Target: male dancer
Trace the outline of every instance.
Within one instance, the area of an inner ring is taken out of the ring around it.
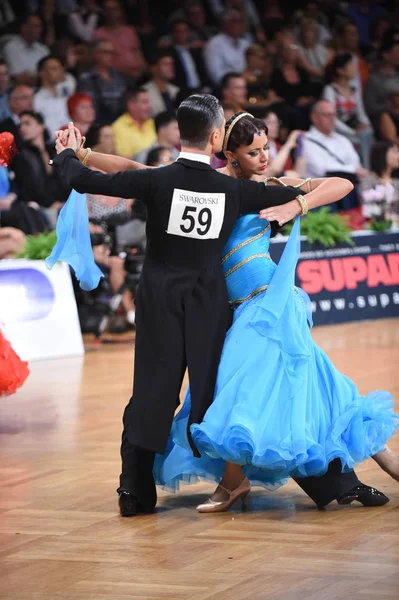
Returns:
[[[125,410],[121,452],[122,460],[119,493],[120,512],[124,516],[132,516],[139,512],[151,512],[156,504],[156,491],[152,474],[154,453],[164,451],[175,409],[179,401],[179,394],[185,369],[188,365],[192,398],[191,423],[200,421],[212,401],[218,365],[225,335],[230,323],[226,288],[220,264],[222,251],[239,214],[254,212],[266,207],[286,203],[284,222],[303,212],[303,199],[294,188],[267,187],[250,181],[230,179],[214,171],[209,165],[211,154],[221,149],[224,135],[224,117],[218,100],[209,94],[189,97],[178,109],[178,119],[183,150],[177,162],[163,169],[130,171],[109,175],[91,171],[80,164],[75,155],[78,144],[71,124],[66,150],[59,140],[56,147],[59,155],[54,162],[61,169],[71,185],[79,192],[103,193],[120,197],[135,197],[144,201],[148,211],[147,234],[148,239],[147,256],[137,296],[135,375],[133,395]],[[320,189],[306,195],[309,208],[318,206]],[[89,149],[83,161],[90,155]]]

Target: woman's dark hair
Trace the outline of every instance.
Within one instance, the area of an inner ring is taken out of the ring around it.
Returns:
[[[181,103],[177,111],[177,119],[180,132],[181,145],[192,147],[204,150],[207,146],[210,133],[214,129],[222,127],[224,120],[223,110],[220,102],[215,96],[208,94],[195,94],[190,96]]]
[[[158,164],[160,157],[160,156],[163,152],[167,152],[169,149],[163,146],[159,146],[150,150],[147,156],[146,165],[149,166],[154,166]]]
[[[370,170],[375,173],[380,177],[381,177],[387,167],[387,160],[386,158],[388,150],[396,145],[393,141],[382,140],[374,143],[371,149],[370,156]]]
[[[98,145],[102,129],[111,125],[106,123],[101,124],[95,123],[91,125],[86,134],[86,141],[85,146],[92,148]]]
[[[20,118],[24,116],[28,116],[34,119],[38,124],[43,125],[44,125],[44,119],[41,113],[40,113],[36,111],[23,111],[19,116]]]
[[[249,116],[245,116],[237,121],[230,133],[226,150],[233,152],[238,148],[242,146],[248,146],[252,144],[255,136],[261,131],[265,131],[266,135],[268,134],[268,130],[267,126],[263,120]],[[226,123],[225,129],[226,135],[229,130],[231,123],[241,114],[245,113],[245,111],[241,111],[234,114]],[[222,160],[226,160],[226,157],[223,151],[215,155]]]
[[[352,54],[348,53],[343,53],[345,54],[340,54],[335,57],[333,61],[326,69],[326,81],[330,83],[336,78],[338,74],[338,70],[346,67],[349,62],[353,60]]]

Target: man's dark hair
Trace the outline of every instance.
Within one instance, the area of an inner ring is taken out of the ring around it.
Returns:
[[[242,78],[242,74],[238,72],[228,72],[222,77],[220,85],[221,90],[226,89],[229,85],[231,80],[234,79],[238,78]]]
[[[166,48],[159,50],[150,57],[149,62],[150,66],[153,66],[158,64],[162,58],[168,57],[173,58],[174,58],[173,54],[170,49]]]
[[[157,114],[154,119],[154,123],[156,132],[158,134],[159,129],[164,126],[168,126],[169,124],[177,119],[176,114],[168,111],[164,111],[162,112]]]
[[[127,103],[130,101],[134,101],[136,100],[138,95],[142,93],[147,94],[148,94],[148,92],[145,88],[141,87],[133,87],[127,89],[124,95],[124,106],[126,107]]]
[[[51,54],[46,56],[39,61],[37,65],[37,70],[39,74],[41,70],[42,70],[47,62],[51,60],[55,60],[61,64],[62,66],[62,62],[59,57],[58,57]]]
[[[28,116],[32,118],[37,121],[40,125],[44,125],[44,119],[41,113],[34,111],[24,111],[18,116],[21,118],[24,116]]]
[[[177,111],[177,119],[180,132],[181,142],[181,146],[189,146],[203,150],[207,146],[210,133],[213,129],[222,127],[224,119],[223,111],[220,102],[215,96],[208,94],[196,94],[190,96],[181,103]]]

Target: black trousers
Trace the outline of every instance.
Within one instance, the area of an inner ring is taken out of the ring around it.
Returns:
[[[179,402],[179,396],[185,371],[188,367],[192,403],[189,423],[200,423],[213,400],[216,377],[226,333],[231,323],[232,312],[229,306],[226,286],[219,260],[216,265],[194,270],[173,267],[147,257],[136,296],[136,344],[133,395],[124,411],[121,453],[122,460],[121,487],[133,492],[137,489],[136,478],[142,475],[141,465],[136,466],[142,459],[147,466],[146,455],[140,450],[132,453],[131,448],[141,449],[162,454],[165,450],[174,414]],[[193,455],[200,456],[194,446]],[[145,483],[150,477],[144,476]]]

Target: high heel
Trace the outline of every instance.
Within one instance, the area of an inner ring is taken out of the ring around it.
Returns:
[[[246,506],[247,497],[251,489],[251,485],[246,476],[244,478],[238,487],[233,490],[225,489],[220,483],[218,487],[228,494],[229,498],[225,501],[220,501],[218,502],[214,501],[210,498],[204,503],[197,506],[196,511],[203,513],[211,513],[228,511],[227,510],[240,498],[244,509]]]

